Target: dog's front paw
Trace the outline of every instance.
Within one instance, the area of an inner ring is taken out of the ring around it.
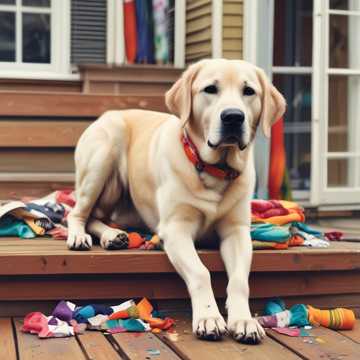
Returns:
[[[228,322],[228,329],[231,334],[235,340],[245,344],[259,344],[266,335],[265,331],[256,319],[246,319],[244,320],[234,320]]]
[[[90,235],[85,233],[69,233],[67,240],[67,247],[71,250],[90,250],[92,246],[92,239]]]
[[[117,229],[107,229],[102,235],[100,241],[101,246],[105,249],[110,250],[116,250],[127,249],[129,244],[129,241],[127,233],[121,230]]]
[[[206,340],[211,340],[213,341],[220,340],[227,331],[225,322],[222,316],[218,315],[213,317],[204,317],[193,321],[193,331],[196,336],[201,339]]]

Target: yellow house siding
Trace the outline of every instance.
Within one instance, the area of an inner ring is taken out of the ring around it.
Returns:
[[[198,60],[202,58],[211,57],[212,52],[211,43],[212,13],[212,5],[211,0],[187,0],[186,5],[186,37],[185,60],[187,64]]]
[[[223,0],[223,45],[223,57],[231,59],[242,59],[243,55],[243,0]]]

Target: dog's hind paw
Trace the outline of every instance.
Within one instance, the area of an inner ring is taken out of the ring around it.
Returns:
[[[104,232],[101,237],[100,241],[101,245],[104,249],[111,250],[116,250],[127,249],[129,244],[129,241],[127,233],[121,230],[117,229],[109,229]]]
[[[259,344],[266,335],[265,331],[256,319],[248,319],[246,320],[239,320],[232,322],[227,326],[234,339],[239,342],[246,344]]]
[[[227,333],[226,324],[223,318],[221,316],[215,317],[204,318],[194,323],[193,327],[195,335],[200,339],[205,340],[216,341],[221,339],[223,335]]]
[[[67,243],[67,247],[71,250],[90,250],[92,246],[92,239],[90,235],[85,233],[77,234],[71,234],[71,232],[68,236]]]

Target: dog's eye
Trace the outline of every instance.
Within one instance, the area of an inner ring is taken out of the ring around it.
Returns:
[[[252,88],[248,86],[245,86],[243,90],[243,95],[247,96],[251,96],[255,94],[255,90]]]
[[[202,90],[205,92],[209,94],[217,94],[218,92],[218,87],[215,85],[210,85],[206,87]]]

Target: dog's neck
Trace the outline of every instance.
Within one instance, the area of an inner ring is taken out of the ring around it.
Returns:
[[[196,146],[193,142],[185,129],[184,130],[181,138],[185,154],[190,162],[194,165],[196,169],[200,174],[204,173],[216,178],[223,180],[231,181],[237,178],[240,174],[240,172],[229,166],[226,161],[228,152],[226,149],[223,153],[222,151],[220,159],[217,163],[208,163],[203,161],[200,155]]]
[[[216,166],[220,168],[231,168],[240,175],[243,171],[247,161],[249,154],[249,149],[250,147],[242,151],[236,146],[226,147],[219,147],[215,149],[211,148],[207,145],[206,140],[197,134],[190,126],[186,126],[184,130],[189,138],[196,148],[199,156],[203,162],[207,164]]]

